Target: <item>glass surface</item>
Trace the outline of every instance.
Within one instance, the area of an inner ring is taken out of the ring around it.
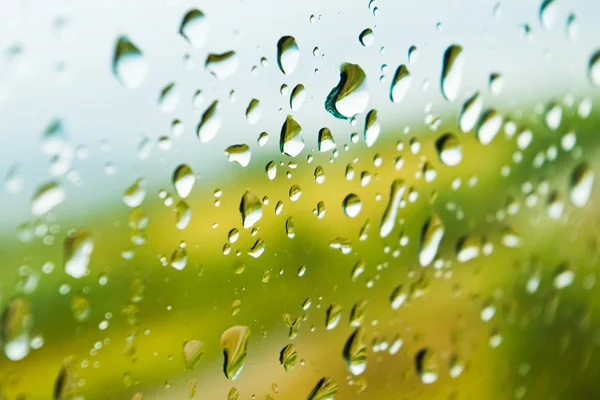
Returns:
[[[5,176],[0,199],[0,399],[495,399],[599,399],[600,294],[597,287],[599,196],[594,173],[599,170],[600,2],[588,0],[330,0],[209,0],[17,0],[0,4],[0,116],[2,136],[0,170]]]

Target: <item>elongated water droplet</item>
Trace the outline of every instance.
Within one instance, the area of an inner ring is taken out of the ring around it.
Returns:
[[[369,99],[369,92],[368,92],[366,75],[362,68],[357,64],[345,63],[341,67],[340,78],[339,83],[331,91],[327,97],[325,104],[325,109],[335,117],[341,119],[350,119],[355,115],[362,112],[366,109]]]
[[[365,320],[366,316],[367,304],[368,304],[366,300],[361,300],[354,305],[351,310],[350,317],[350,326],[358,327],[362,326]]]
[[[246,326],[233,326],[224,331],[221,337],[221,346],[224,357],[224,365],[223,370],[226,377],[231,380],[235,380],[242,371],[247,354],[247,344],[250,333],[250,328]]]
[[[485,112],[481,118],[479,122],[479,126],[477,128],[477,137],[481,144],[488,145],[495,137],[500,130],[502,126],[503,118],[494,109],[490,109]]]
[[[591,57],[589,61],[588,70],[590,80],[595,87],[600,87],[600,50],[597,50]]]
[[[341,319],[342,315],[342,309],[340,305],[336,303],[332,303],[327,310],[326,315],[326,329],[331,330],[335,328],[339,323]]]
[[[542,27],[546,29],[551,29],[555,22],[557,15],[558,9],[556,0],[544,0],[540,7],[539,13],[539,17]]]
[[[33,196],[31,202],[31,213],[35,216],[41,216],[46,214],[51,211],[65,200],[66,196],[64,189],[60,186],[58,182],[51,181],[39,186]]]
[[[277,60],[279,68],[283,74],[288,75],[292,73],[296,68],[298,64],[300,56],[300,51],[297,43],[294,37],[290,36],[284,36],[280,38],[277,44]]]
[[[280,151],[285,154],[291,157],[297,157],[303,149],[305,145],[302,135],[302,127],[295,121],[291,115],[288,115],[281,129],[280,140]]]
[[[253,125],[257,123],[260,119],[261,116],[260,101],[256,99],[252,99],[249,104],[246,110],[246,118],[249,124]]]
[[[184,342],[183,347],[183,356],[185,369],[189,371],[193,370],[196,365],[200,360],[203,356],[205,352],[205,348],[204,344],[200,341],[196,340],[192,340]]]
[[[391,85],[390,90],[390,98],[392,102],[396,103],[401,101],[406,95],[410,87],[412,82],[412,78],[407,67],[403,64],[396,69]]]
[[[377,116],[377,110],[372,110],[368,112],[365,120],[364,137],[367,147],[372,147],[378,138],[381,132],[381,128],[379,120]]]
[[[304,85],[300,84],[299,84],[294,87],[294,88],[291,93],[290,98],[290,108],[294,111],[296,111],[300,109],[303,104],[306,97],[306,91]]]
[[[175,83],[171,82],[162,89],[159,96],[158,103],[159,110],[163,113],[172,113],[176,108],[179,102],[179,97],[175,89]]]
[[[357,216],[361,212],[362,204],[360,199],[357,194],[351,193],[346,196],[343,201],[342,205],[344,212],[348,217],[353,218]]]
[[[31,330],[33,325],[33,317],[29,300],[21,296],[17,296],[9,300],[6,304],[0,320],[0,343],[3,347],[4,353],[9,360],[14,361],[20,360],[24,358],[29,354],[30,348],[29,346]]]
[[[571,176],[570,183],[570,197],[571,201],[575,206],[580,208],[585,206],[588,202],[590,198],[594,181],[594,173],[587,162],[583,162],[576,166]]]
[[[185,229],[188,225],[191,220],[191,209],[189,205],[182,199],[176,204],[174,209],[175,213],[176,227],[181,230]]]
[[[406,301],[408,297],[408,293],[403,285],[400,285],[395,288],[394,289],[391,294],[389,299],[391,307],[395,310],[399,309],[402,304]]]
[[[221,127],[221,120],[218,113],[218,101],[214,100],[208,108],[203,114],[200,122],[197,127],[197,135],[202,143],[206,143],[212,140],[217,134]]]
[[[79,393],[78,378],[73,370],[72,365],[73,357],[69,357],[65,359],[56,379],[54,386],[53,399],[56,400],[71,400],[82,399],[81,393]]]
[[[238,400],[239,398],[239,392],[237,388],[231,388],[228,394],[227,400]]]
[[[447,100],[452,101],[456,99],[460,88],[462,77],[462,72],[464,61],[464,55],[462,54],[463,48],[459,45],[453,44],[447,48],[444,54],[443,59],[441,78],[441,87],[442,93]]]
[[[421,266],[426,267],[434,260],[438,251],[439,245],[443,237],[445,230],[441,220],[436,214],[433,214],[426,222],[422,229],[419,248],[419,262]]]
[[[446,133],[439,138],[436,142],[436,147],[440,161],[448,166],[455,166],[459,164],[462,160],[462,148],[460,143],[457,137],[450,133]]]
[[[320,152],[326,152],[335,149],[336,145],[335,141],[329,128],[323,128],[319,131],[318,144],[318,148]]]
[[[360,43],[365,47],[369,47],[373,44],[375,37],[373,30],[371,28],[367,28],[360,33],[359,38]]]
[[[182,198],[188,197],[192,190],[194,186],[196,180],[193,172],[191,168],[186,164],[181,164],[176,167],[173,173],[172,180],[175,189],[178,195]]]
[[[205,44],[209,33],[209,22],[203,13],[197,9],[192,9],[185,14],[180,25],[179,31],[180,35],[186,39],[193,48],[200,48]]]
[[[252,246],[247,252],[251,257],[256,258],[260,257],[264,252],[265,248],[265,242],[262,238],[258,238]]]
[[[415,368],[418,375],[423,383],[427,384],[431,384],[437,380],[439,375],[434,355],[429,349],[425,348],[419,351],[415,356]]]
[[[124,87],[128,89],[133,89],[139,87],[143,82],[149,70],[149,65],[139,49],[125,36],[120,36],[117,41],[114,52],[112,67],[114,74]]]
[[[545,121],[548,128],[554,131],[560,126],[562,119],[562,109],[560,105],[555,103],[551,103],[548,107],[545,116]]]
[[[398,179],[393,182],[391,186],[389,198],[386,208],[381,220],[380,231],[380,236],[383,238],[388,236],[393,230],[395,225],[398,209],[403,195],[406,189],[406,186],[403,180]]]
[[[284,368],[286,372],[289,372],[294,366],[297,358],[297,354],[294,345],[290,344],[281,349],[279,361]]]
[[[464,236],[459,239],[457,245],[456,252],[457,260],[460,262],[466,262],[479,256],[480,252],[480,242],[474,238],[470,236]]]
[[[343,356],[349,371],[354,375],[360,375],[365,371],[367,364],[367,347],[364,341],[364,331],[359,327],[350,335],[345,344],[343,352]]]
[[[504,78],[498,73],[492,73],[491,75],[490,73],[489,84],[489,88],[490,92],[494,95],[499,95],[502,91],[504,87]]]
[[[218,54],[212,53],[208,55],[205,64],[206,70],[216,77],[219,80],[224,80],[235,74],[239,65],[239,59],[235,51],[229,51],[227,52]]]
[[[237,144],[227,147],[225,150],[225,154],[228,158],[228,161],[238,163],[240,166],[245,167],[248,165],[251,159],[251,152],[249,146],[246,144]]]
[[[296,231],[294,223],[292,217],[288,217],[285,224],[286,233],[289,238],[294,238],[296,233],[295,234]]]
[[[80,278],[84,276],[88,273],[88,267],[94,247],[94,243],[90,233],[84,230],[78,230],[65,238],[63,249],[64,255],[64,269],[66,273],[74,278]]]
[[[483,104],[478,91],[464,103],[460,114],[459,121],[459,125],[462,132],[466,133],[472,130],[476,125],[482,110]]]
[[[262,204],[260,199],[253,193],[247,190],[242,197],[239,209],[241,214],[243,227],[246,228],[250,228],[259,221],[262,217]]]
[[[334,400],[337,394],[338,386],[336,381],[328,377],[324,377],[319,381],[308,396],[307,400]]]

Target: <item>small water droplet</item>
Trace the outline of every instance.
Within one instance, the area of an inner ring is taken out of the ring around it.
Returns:
[[[306,91],[304,85],[300,84],[299,84],[294,87],[290,96],[290,108],[294,111],[296,111],[300,109],[304,102],[306,95]]]
[[[335,141],[329,128],[324,128],[320,129],[319,133],[318,142],[318,148],[320,152],[326,152],[335,149],[336,145]]]
[[[588,68],[589,76],[592,83],[595,87],[600,87],[600,50],[594,53],[590,58]]]
[[[63,247],[64,261],[64,269],[67,274],[77,279],[87,275],[89,262],[94,248],[94,243],[90,233],[84,230],[77,230],[65,238]]]
[[[188,197],[192,190],[194,186],[196,179],[192,170],[187,164],[181,164],[175,168],[172,177],[172,181],[175,189],[178,195],[182,198]]]
[[[259,221],[262,217],[262,204],[259,198],[253,193],[247,190],[242,197],[239,209],[241,214],[243,227],[246,228],[250,228]]]
[[[402,63],[396,70],[390,86],[390,98],[392,102],[396,103],[401,101],[406,95],[410,87],[412,82],[412,78],[407,67]]]
[[[257,123],[260,119],[261,116],[260,101],[256,99],[252,99],[249,104],[246,110],[246,118],[249,124],[253,125]]]
[[[364,334],[363,329],[359,327],[350,335],[345,344],[343,351],[343,356],[349,371],[355,376],[363,373],[367,366],[367,347],[364,341]]]
[[[458,95],[462,78],[462,72],[464,61],[463,48],[459,45],[453,44],[447,48],[444,54],[443,59],[441,78],[441,85],[442,93],[447,100],[454,101]]]
[[[362,31],[359,36],[359,40],[362,46],[366,47],[370,47],[373,44],[375,37],[373,30],[371,28],[367,28]]]
[[[291,115],[288,115],[281,129],[280,142],[280,151],[285,154],[291,157],[297,157],[303,149],[305,145],[302,135],[302,127],[295,121]]]
[[[344,212],[347,216],[351,218],[355,218],[361,212],[362,204],[360,199],[357,194],[351,193],[346,196],[343,201],[342,205]]]
[[[365,120],[364,137],[367,147],[372,147],[380,135],[381,129],[380,123],[378,118],[378,114],[376,110],[372,110],[367,113]]]
[[[202,143],[206,143],[212,140],[217,134],[221,127],[221,120],[218,113],[218,101],[215,100],[207,109],[203,114],[200,122],[197,127],[197,135]]]
[[[422,229],[419,247],[419,262],[421,266],[425,267],[432,263],[438,252],[439,245],[443,237],[445,230],[441,220],[435,213],[425,223]]]
[[[459,125],[462,132],[466,133],[472,130],[476,125],[482,110],[483,104],[478,91],[468,99],[464,103],[460,114],[459,121]]]
[[[392,183],[388,202],[384,213],[381,220],[380,231],[380,236],[383,238],[388,236],[393,230],[395,225],[398,209],[403,195],[406,189],[406,186],[403,180],[397,179]]]
[[[577,207],[582,208],[587,204],[590,198],[594,181],[594,173],[587,162],[582,162],[576,166],[571,175],[570,184],[570,198],[572,203]]]
[[[436,142],[436,147],[440,161],[448,166],[455,166],[459,164],[462,160],[462,148],[460,143],[457,137],[450,133],[446,133],[439,138]]]
[[[327,310],[326,315],[326,329],[331,330],[335,328],[339,323],[341,319],[342,315],[342,309],[340,305],[336,303],[332,303]]]

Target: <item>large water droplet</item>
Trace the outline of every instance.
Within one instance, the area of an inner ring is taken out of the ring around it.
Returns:
[[[149,65],[139,49],[125,36],[120,36],[117,41],[114,52],[112,68],[115,75],[124,87],[131,89],[139,87],[144,81],[149,69]]]
[[[583,162],[576,166],[571,176],[570,183],[570,198],[572,203],[577,207],[584,207],[589,201],[593,186],[594,180],[594,173],[587,162]]]
[[[205,63],[205,68],[219,80],[227,79],[237,71],[239,64],[239,59],[235,51],[227,51],[227,52],[218,54],[212,53],[207,56]]]
[[[189,371],[193,370],[195,366],[200,360],[203,356],[205,352],[205,348],[204,344],[200,341],[196,340],[192,340],[184,342],[183,347],[183,356],[185,369]]]
[[[30,333],[33,323],[33,319],[30,302],[26,297],[18,296],[9,300],[5,306],[0,322],[0,344],[2,344],[4,352],[7,358],[12,361],[21,360],[29,354]]]
[[[360,199],[357,194],[352,193],[347,195],[344,199],[342,204],[344,212],[347,216],[352,218],[357,217],[361,210],[362,204]]]
[[[239,209],[240,211],[244,228],[250,228],[259,221],[262,217],[262,204],[260,199],[253,193],[247,190],[242,197]]]
[[[476,125],[482,110],[483,104],[478,91],[469,98],[469,99],[465,101],[462,108],[459,119],[459,125],[462,132],[466,133],[472,130]]]
[[[206,143],[212,140],[217,134],[221,127],[221,120],[218,113],[218,102],[216,99],[208,108],[203,114],[201,120],[198,125],[197,130],[197,135],[202,143]]]
[[[377,114],[377,110],[372,110],[368,112],[365,120],[364,137],[367,147],[372,147],[380,135],[381,129],[380,123]]]
[[[436,142],[436,147],[440,161],[448,166],[456,166],[461,162],[462,158],[462,150],[461,145],[457,137],[450,133],[446,133],[439,138]]]
[[[195,183],[195,177],[193,172],[191,168],[186,164],[181,164],[175,168],[172,178],[173,184],[178,195],[182,198],[186,198],[191,192]]]
[[[404,181],[398,179],[393,182],[391,186],[389,198],[385,211],[382,217],[380,228],[380,236],[383,238],[388,236],[392,232],[394,228],[398,210],[401,200],[406,188]]]
[[[437,253],[439,245],[443,237],[445,230],[441,220],[435,213],[427,221],[423,227],[420,240],[419,253],[419,262],[421,266],[426,267],[433,261]]]
[[[334,400],[337,394],[338,386],[336,381],[328,377],[324,377],[319,381],[308,396],[307,400]]]
[[[279,361],[284,368],[286,372],[289,372],[294,366],[297,358],[297,354],[294,345],[290,344],[281,349]]]
[[[359,327],[350,335],[345,344],[343,351],[343,357],[350,372],[354,375],[360,375],[365,371],[367,364],[367,347],[364,341],[364,331]]]
[[[224,357],[224,365],[223,370],[226,377],[231,380],[235,380],[242,371],[247,354],[247,344],[250,333],[250,328],[246,326],[233,326],[224,331],[221,337],[221,346]]]
[[[64,269],[67,274],[75,278],[80,278],[84,276],[88,273],[88,266],[94,247],[93,239],[90,233],[84,230],[78,230],[69,235],[65,239],[63,248],[64,256]]]
[[[56,182],[53,181],[40,185],[34,194],[31,201],[31,213],[35,216],[41,216],[46,214],[62,203],[65,200],[66,196],[64,189]]]
[[[453,44],[447,48],[444,54],[443,59],[441,78],[441,87],[442,93],[447,100],[452,101],[456,99],[460,88],[462,77],[462,72],[464,61],[464,55],[462,54],[463,48],[459,45]]]
[[[401,101],[406,95],[411,85],[412,78],[407,67],[403,64],[396,69],[391,85],[390,90],[390,98],[392,102],[396,103]]]
[[[189,42],[192,47],[199,48],[203,46],[207,39],[209,31],[209,23],[203,13],[197,9],[192,9],[185,14],[183,18],[178,32]]]
[[[280,140],[280,151],[288,156],[295,157],[303,150],[305,144],[302,135],[302,127],[295,121],[291,115],[288,115],[281,129]]]
[[[277,60],[280,71],[286,75],[290,74],[296,69],[300,57],[300,53],[298,45],[294,37],[290,36],[285,36],[280,38],[277,44]]]
[[[325,107],[327,111],[337,118],[342,119],[348,119],[359,113],[363,112],[366,108],[369,100],[369,92],[368,92],[366,75],[362,68],[357,64],[345,63],[341,66],[340,80],[336,87],[332,89],[327,98],[325,103]]]

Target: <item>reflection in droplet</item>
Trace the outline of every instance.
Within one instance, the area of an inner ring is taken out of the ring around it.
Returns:
[[[442,93],[447,100],[452,101],[456,99],[460,88],[462,77],[462,72],[464,61],[464,55],[462,54],[463,48],[459,45],[453,44],[447,48],[444,54],[443,59],[441,78],[441,87]]]
[[[208,108],[203,114],[200,122],[197,127],[197,135],[202,143],[206,143],[212,140],[217,134],[221,127],[221,120],[218,113],[218,101],[214,100]]]
[[[280,38],[277,44],[277,60],[280,71],[286,75],[291,74],[297,67],[300,56],[300,52],[296,41],[294,37],[290,36],[285,36]]]
[[[63,251],[64,257],[64,269],[66,273],[74,278],[80,278],[84,276],[88,273],[88,267],[94,247],[94,242],[90,233],[84,230],[78,230],[66,237],[64,241]]]
[[[587,162],[582,162],[576,166],[571,175],[570,184],[570,198],[572,203],[577,207],[582,208],[587,204],[590,198],[594,181],[594,173]]]
[[[133,89],[139,87],[144,81],[149,69],[149,65],[139,49],[125,36],[118,37],[118,39],[115,47],[112,66],[113,72],[123,86],[129,89]]]
[[[363,373],[367,366],[367,347],[364,341],[364,331],[359,327],[350,335],[345,344],[343,351],[343,357],[350,372],[354,375],[359,375]]]
[[[224,80],[235,74],[239,65],[239,59],[237,55],[234,51],[230,51],[218,54],[212,53],[207,56],[205,63],[206,70],[216,77],[219,80]]]
[[[366,74],[358,64],[345,63],[341,66],[340,79],[336,87],[332,89],[327,98],[325,103],[325,107],[327,111],[337,118],[342,119],[349,119],[355,115],[362,112],[366,109],[369,99]]]
[[[297,157],[303,149],[305,145],[302,135],[302,127],[295,121],[291,115],[288,115],[281,129],[280,140],[280,151],[285,154],[291,157]]]
[[[209,31],[209,23],[203,13],[197,9],[192,9],[185,14],[180,25],[179,32],[190,44],[193,48],[199,48],[203,46],[207,39]]]
[[[242,371],[247,354],[247,344],[250,333],[250,328],[246,326],[233,326],[224,331],[221,337],[221,346],[224,357],[224,365],[223,370],[226,377],[231,380],[235,380]]]
[[[435,214],[433,214],[424,225],[422,229],[419,247],[419,262],[421,266],[426,267],[434,260],[445,231],[444,227],[440,218]]]
[[[401,101],[406,95],[411,85],[412,78],[406,66],[402,63],[396,70],[393,78],[391,83],[390,92],[390,98],[392,102],[396,103]]]
[[[186,164],[181,164],[176,167],[173,173],[172,180],[173,184],[178,195],[182,198],[186,198],[191,192],[195,183],[195,177],[193,172],[191,168]]]

